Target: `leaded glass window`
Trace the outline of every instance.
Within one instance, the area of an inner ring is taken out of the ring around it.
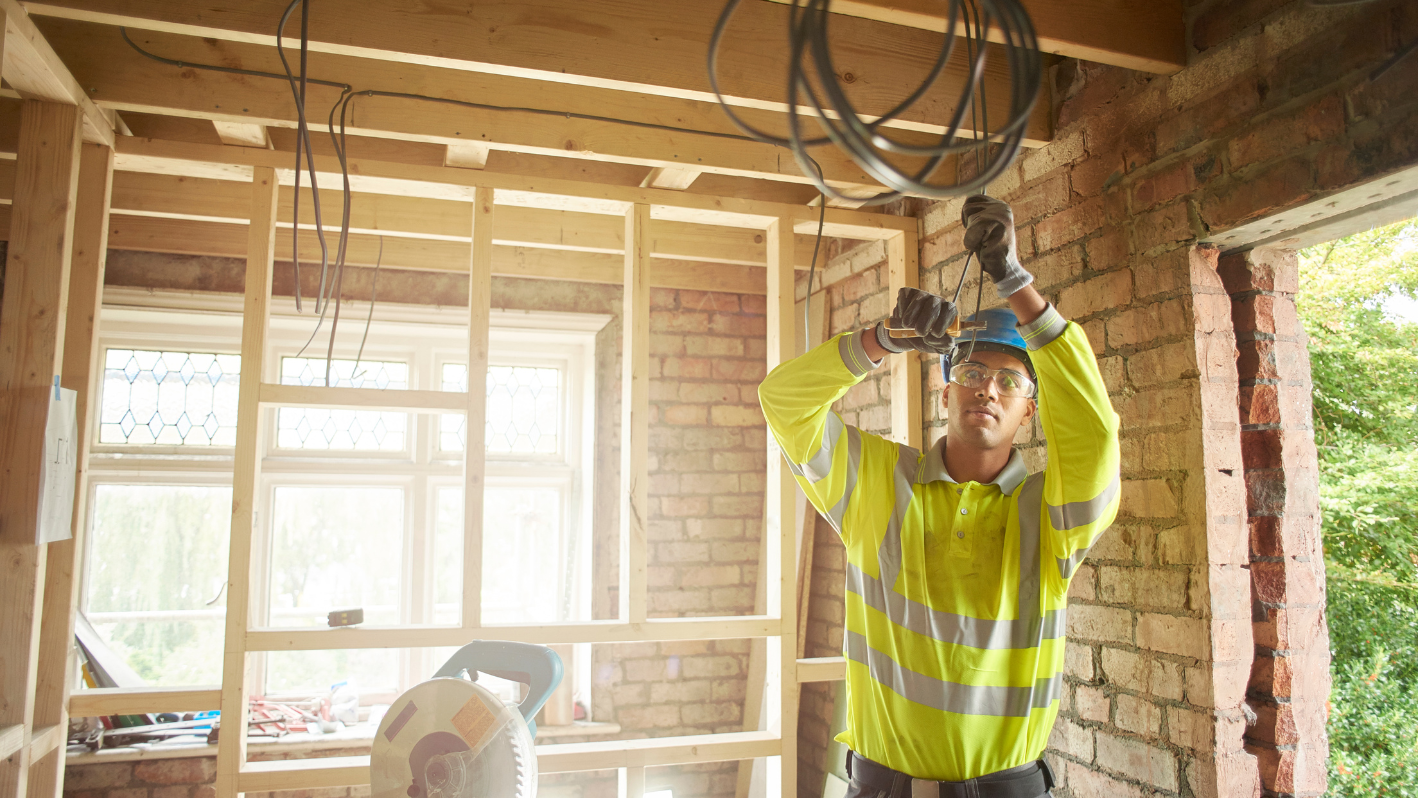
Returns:
[[[406,447],[408,417],[407,413],[369,410],[329,409],[282,407],[277,414],[277,447],[288,449],[391,451],[403,451]],[[405,362],[335,359],[329,363],[331,387],[343,387],[404,390],[408,388],[409,368]],[[327,364],[325,358],[283,357],[281,361],[281,383],[288,385],[325,386]]]
[[[123,349],[108,349],[105,354],[105,372],[102,390],[99,444],[199,446],[235,446],[240,367],[240,356],[208,353]]]
[[[562,393],[562,374],[559,369],[546,367],[490,366],[487,374],[486,453],[492,455],[539,455],[556,454],[559,450]],[[466,446],[465,415],[447,414],[440,417],[439,447],[442,451],[461,452]],[[467,384],[467,365],[448,363],[442,367],[442,390],[465,392]]]

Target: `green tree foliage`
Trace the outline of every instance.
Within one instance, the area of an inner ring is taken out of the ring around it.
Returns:
[[[1308,333],[1314,391],[1314,422],[1320,469],[1320,493],[1328,584],[1328,617],[1333,652],[1329,776],[1333,796],[1418,796],[1418,582],[1418,320],[1418,223],[1410,221],[1360,234],[1301,252],[1300,318]]]

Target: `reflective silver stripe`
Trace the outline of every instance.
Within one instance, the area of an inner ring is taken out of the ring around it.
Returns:
[[[895,502],[878,555],[879,572],[884,585],[894,586],[899,575],[902,556],[901,533],[909,506],[914,498],[913,486],[920,457],[919,451],[911,447],[898,444],[898,459],[893,476]]]
[[[827,520],[840,534],[842,522],[846,509],[855,489],[858,479],[861,451],[861,432],[855,427],[847,427],[846,432],[848,440],[848,458],[846,479],[842,495],[839,500],[830,510],[827,515]]]
[[[1113,480],[1096,496],[1089,500],[1067,503],[1059,506],[1049,505],[1048,510],[1052,527],[1058,531],[1064,531],[1089,524],[1098,520],[1120,491],[1120,480],[1116,475]]]
[[[859,596],[867,606],[882,613],[895,624],[917,634],[942,642],[982,649],[1027,649],[1036,647],[1042,639],[1056,639],[1064,636],[1063,610],[1048,610],[1041,619],[1037,614],[1017,619],[981,619],[934,609],[892,590],[885,589],[881,581],[866,574],[849,562],[846,569],[846,590]]]
[[[870,647],[863,635],[847,630],[844,643],[848,659],[867,666],[873,679],[907,700],[932,708],[958,714],[1006,717],[1027,717],[1032,709],[1046,708],[1061,695],[1062,673],[1039,679],[1030,687],[965,685],[941,680],[904,667],[885,653]]]
[[[806,462],[801,465],[801,475],[811,483],[816,483],[827,477],[830,472],[834,451],[840,440],[845,426],[837,414],[829,412],[826,417],[822,435],[822,442],[818,451]]]
[[[1061,575],[1064,579],[1070,579],[1079,564],[1083,561],[1089,549],[1087,548],[1081,548],[1068,558],[1056,558],[1058,567]]]
[[[860,338],[867,331],[858,331],[841,335],[838,339],[839,353],[845,366],[854,377],[860,377],[879,366],[880,362],[873,362],[866,353],[864,346],[860,343]]]

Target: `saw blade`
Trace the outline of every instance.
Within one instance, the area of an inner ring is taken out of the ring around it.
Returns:
[[[525,722],[515,708],[506,705],[488,689],[464,679],[440,678],[419,684],[397,698],[386,714],[375,737],[371,754],[371,798],[531,798],[536,795],[537,779],[534,743]]]

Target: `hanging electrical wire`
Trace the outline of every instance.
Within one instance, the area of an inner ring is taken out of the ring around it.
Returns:
[[[789,10],[787,100],[787,136],[776,135],[747,124],[726,99],[718,80],[718,55],[728,24],[742,0],[728,0],[710,39],[707,62],[710,84],[723,109],[738,128],[757,141],[789,148],[802,170],[827,197],[873,206],[885,204],[905,195],[938,199],[979,192],[1013,163],[1041,89],[1041,61],[1033,25],[1018,0],[948,0],[944,39],[928,75],[901,102],[880,116],[864,116],[851,101],[833,61],[828,34],[831,0],[794,0]],[[947,68],[959,39],[966,41],[968,77],[956,96],[953,112],[936,144],[908,145],[885,132],[926,96]],[[984,110],[984,77],[989,49],[985,39],[993,30],[1002,40],[1005,59],[1009,67],[1010,93],[1007,118],[995,130],[986,123],[971,136],[963,136],[966,111]],[[865,201],[838,192],[810,167],[809,148],[834,144],[889,191]],[[971,178],[931,181],[949,156],[973,153],[981,166]],[[809,137],[804,131],[805,106],[824,135]],[[925,158],[920,167],[910,172],[893,162],[902,158]],[[954,33],[960,26],[966,31],[963,37]]]

